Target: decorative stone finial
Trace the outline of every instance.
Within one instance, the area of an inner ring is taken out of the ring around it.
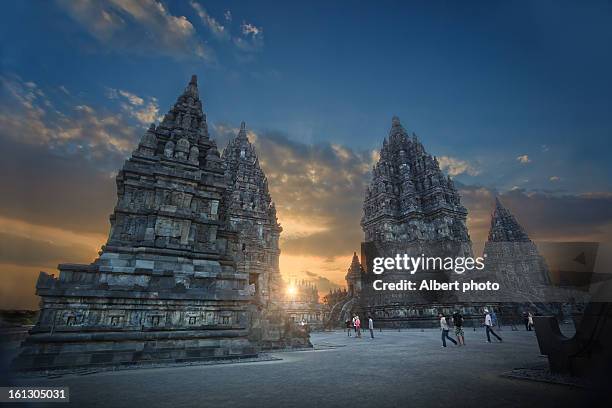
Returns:
[[[197,99],[198,95],[197,78],[197,76],[196,75],[192,75],[191,79],[185,91],[185,93],[190,95]]]
[[[496,208],[504,208],[499,199],[499,196],[496,195],[495,198],[495,202]]]
[[[237,138],[238,140],[242,140],[247,139],[246,126],[245,122],[243,120],[240,125],[240,129]]]

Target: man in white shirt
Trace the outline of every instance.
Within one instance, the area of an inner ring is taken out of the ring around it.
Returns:
[[[487,341],[491,344],[490,334],[492,334],[501,342],[503,341],[501,337],[500,337],[494,332],[492,327],[493,325],[492,319],[488,309],[484,308],[485,316],[485,325],[487,337]]]
[[[373,329],[374,329],[373,324],[373,320],[371,316],[369,316],[368,319],[368,326],[371,336],[372,340],[374,338]]]
[[[440,327],[442,331],[441,340],[442,338],[443,347],[447,347],[446,344],[446,339],[450,340],[450,341],[456,345],[457,345],[457,342],[449,336],[449,329],[445,316],[441,313],[439,314],[440,322]]]

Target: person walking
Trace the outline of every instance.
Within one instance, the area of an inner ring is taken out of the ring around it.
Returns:
[[[457,345],[457,342],[449,336],[449,329],[445,316],[441,313],[439,314],[440,322],[440,327],[442,331],[441,339],[442,341],[442,347],[447,347],[446,344],[446,339],[450,340],[450,341],[456,345]]]
[[[528,314],[528,331],[532,331],[532,330],[534,326],[533,317],[533,315],[530,311]]]
[[[523,321],[526,331],[530,331],[529,324],[529,322],[527,312],[524,312],[522,313],[523,317]]]
[[[465,346],[465,343],[463,327],[463,317],[459,310],[456,310],[452,317],[455,329],[455,333],[457,340],[459,344]]]
[[[361,338],[361,323],[360,319],[358,315],[356,315],[355,320],[355,326],[357,334],[357,337]]]
[[[354,314],[352,320],[352,324],[355,334],[356,336],[357,334],[357,329],[356,322],[357,316],[358,315]]]
[[[352,323],[350,319],[347,319],[345,322],[348,337],[352,337],[351,336]]]
[[[492,325],[493,327],[497,327],[498,325],[498,321],[497,316],[494,310],[492,309],[490,313],[491,315]]]
[[[369,316],[368,319],[368,328],[370,332],[372,340],[374,338],[373,329],[374,331],[373,320],[371,316]]]
[[[492,334],[501,342],[503,341],[502,338],[495,333],[492,327],[493,325],[491,316],[487,308],[484,309],[485,315],[485,325],[487,337],[487,341],[491,344],[490,334]]]

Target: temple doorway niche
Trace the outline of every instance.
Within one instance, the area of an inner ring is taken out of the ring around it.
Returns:
[[[249,273],[249,286],[252,288],[254,297],[258,297],[260,296],[260,292],[259,275],[258,273]]]

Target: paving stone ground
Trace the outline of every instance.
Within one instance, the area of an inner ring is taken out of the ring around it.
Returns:
[[[313,351],[284,352],[272,354],[283,360],[234,364],[155,368],[97,373],[83,376],[72,375],[54,379],[20,379],[20,385],[70,386],[71,405],[81,407],[314,407],[515,407],[520,406],[535,407],[594,406],[598,399],[591,390],[554,384],[506,378],[500,375],[515,368],[541,366],[547,361],[540,356],[534,332],[503,330],[503,343],[487,343],[483,329],[466,331],[467,347],[441,347],[440,332],[433,329],[375,332],[376,339],[347,337],[346,332],[312,333]]]

